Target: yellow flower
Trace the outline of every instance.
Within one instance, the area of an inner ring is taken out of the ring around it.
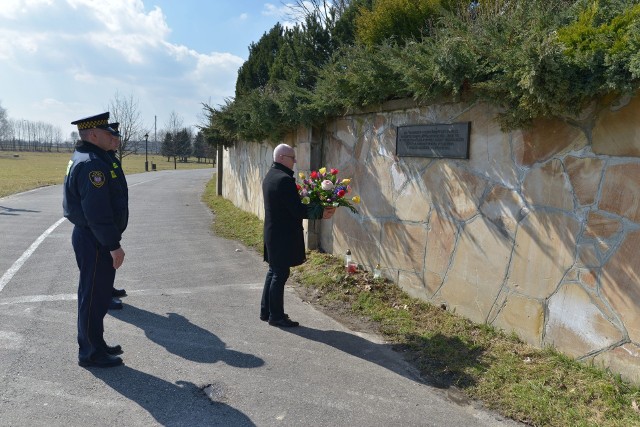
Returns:
[[[306,175],[302,172],[299,172],[299,178],[303,180],[306,179]]]
[[[341,182],[341,184],[347,185],[350,184],[351,180],[352,179],[345,178],[347,179],[343,179]]]
[[[355,204],[359,204],[361,200],[359,196],[358,197],[357,195],[352,197],[352,200]]]
[[[320,168],[319,171],[320,174],[325,174],[326,172],[326,167],[322,167],[324,168]]]

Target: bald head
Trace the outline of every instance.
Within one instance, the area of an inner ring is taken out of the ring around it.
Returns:
[[[286,144],[280,144],[274,149],[273,156],[274,161],[283,165],[290,169],[293,169],[296,160],[295,157],[295,153],[294,149],[290,146]]]
[[[280,144],[274,149],[273,156],[273,160],[277,162],[279,161],[279,157],[282,155],[289,155],[293,156],[294,155],[294,151],[292,147],[288,145],[283,143],[284,144]]]

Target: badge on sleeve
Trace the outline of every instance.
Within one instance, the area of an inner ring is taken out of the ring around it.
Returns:
[[[105,181],[105,177],[102,171],[94,171],[90,172],[89,177],[90,181],[94,187],[99,188],[100,188],[104,185]]]

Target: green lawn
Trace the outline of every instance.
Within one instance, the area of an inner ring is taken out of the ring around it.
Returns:
[[[45,153],[23,152],[0,151],[0,197],[44,186],[62,184],[71,153]],[[123,170],[128,174],[144,172],[145,155],[128,155],[123,160]],[[158,171],[174,169],[173,159],[168,163],[165,156],[149,155],[149,170],[154,162]],[[198,163],[193,159],[186,163],[176,163],[177,169],[212,168],[212,164]]]

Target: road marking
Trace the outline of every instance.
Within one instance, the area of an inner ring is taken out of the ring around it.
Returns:
[[[35,240],[27,250],[23,253],[19,259],[15,261],[13,265],[8,269],[0,279],[0,293],[8,283],[17,272],[49,234],[51,234],[60,224],[67,219],[63,217],[51,226],[40,236]]]
[[[229,287],[236,287],[255,290],[256,289],[262,289],[263,284],[259,283],[238,283],[236,284],[226,284],[220,285],[185,288],[171,288],[153,289],[131,290],[127,291],[128,296],[172,296],[193,294],[220,291]],[[0,299],[0,305],[7,305],[44,302],[57,301],[66,301],[77,300],[77,294],[57,294],[55,295],[36,295],[16,297]]]
[[[156,178],[154,178],[144,181],[139,182],[135,184],[128,185],[128,189],[129,188],[142,184],[155,181],[156,180],[160,179],[160,177]]]

